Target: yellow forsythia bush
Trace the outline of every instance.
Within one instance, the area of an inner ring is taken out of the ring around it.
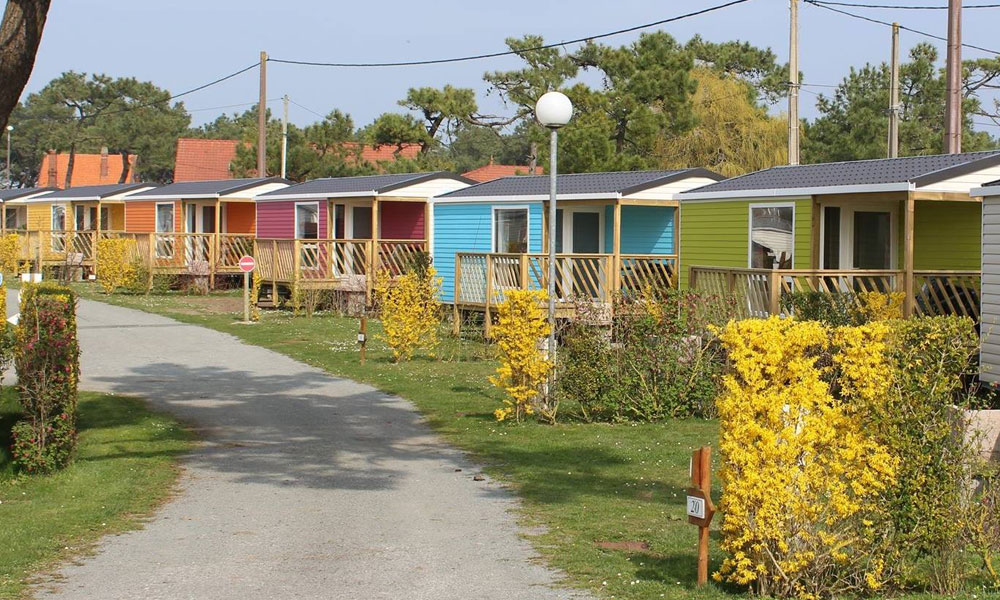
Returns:
[[[435,277],[436,271],[429,267],[424,272],[412,271],[393,278],[387,271],[383,271],[376,280],[374,288],[376,299],[379,305],[384,333],[383,338],[392,350],[396,361],[410,359],[417,348],[433,348],[437,342],[437,331],[440,324],[440,304],[438,299],[440,284],[440,278]]]
[[[884,394],[888,379],[882,376],[888,368],[878,345],[884,342],[888,326],[879,323],[830,331],[819,322],[776,318],[731,322],[719,335],[731,362],[731,371],[723,378],[723,391],[717,402],[720,423],[721,477],[724,489],[719,508],[723,514],[721,546],[728,554],[715,578],[753,587],[762,595],[815,599],[848,592],[871,591],[881,586],[886,565],[868,550],[867,541],[876,536],[870,516],[876,513],[880,494],[893,483],[897,462],[888,449],[866,435],[863,420],[831,394],[830,369],[819,364],[819,356],[836,342],[844,349],[836,359],[841,376],[841,397]]]
[[[133,257],[136,252],[136,242],[132,239],[122,238],[100,239],[97,244],[96,269],[98,279],[105,293],[111,294],[120,287],[128,287],[134,284],[137,277],[137,270]]]
[[[0,237],[0,272],[10,275],[19,273],[21,241],[19,236],[16,233],[7,234]]]
[[[858,302],[857,310],[864,321],[881,321],[893,319],[901,319],[903,315],[903,305],[905,294],[901,292],[882,293],[878,292],[862,292],[857,294]]]
[[[497,322],[491,331],[500,351],[501,363],[490,382],[505,391],[504,406],[495,410],[497,420],[502,421],[512,417],[519,422],[524,415],[538,414],[547,421],[554,422],[556,418],[556,406],[541,401],[543,387],[552,369],[553,365],[540,347],[540,342],[550,334],[550,328],[543,306],[548,296],[543,290],[511,290],[505,292],[505,300],[497,308]]]

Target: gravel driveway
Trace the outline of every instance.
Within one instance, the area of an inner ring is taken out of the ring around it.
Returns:
[[[472,481],[477,468],[427,429],[409,402],[351,381],[336,378],[276,353],[242,343],[228,335],[133,310],[81,300],[78,321],[82,350],[83,389],[139,395],[198,428],[205,443],[186,460],[178,494],[140,531],[109,537],[100,543],[95,555],[63,568],[34,590],[38,597],[102,599],[289,599],[293,598],[524,599],[587,597],[555,586],[558,575],[539,564],[529,544],[519,538],[512,496],[491,481]]]

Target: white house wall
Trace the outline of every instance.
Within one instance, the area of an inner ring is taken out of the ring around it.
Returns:
[[[982,279],[980,296],[981,308],[981,376],[984,381],[1000,382],[1000,196],[988,196],[983,200]]]
[[[995,166],[959,176],[923,186],[916,189],[923,189],[939,191],[958,192],[969,192],[970,189],[1000,179],[1000,166]]]
[[[385,193],[384,196],[413,197],[422,197],[429,198],[467,187],[469,184],[450,178],[438,178],[395,189]]]
[[[674,199],[674,194],[690,190],[717,182],[716,180],[705,177],[690,177],[637,192],[624,197],[631,199],[642,200],[669,200]]]

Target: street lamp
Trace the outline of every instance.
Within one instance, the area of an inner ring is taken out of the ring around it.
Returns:
[[[12,188],[11,171],[11,135],[14,128],[12,125],[7,125],[6,129],[7,133],[6,164],[6,179],[8,188]]]
[[[568,97],[556,90],[543,94],[536,103],[535,114],[539,123],[550,130],[550,182],[548,224],[548,316],[550,332],[548,343],[549,357],[554,363],[556,351],[555,313],[556,277],[556,214],[557,192],[557,151],[558,129],[567,124],[573,116],[573,106]]]

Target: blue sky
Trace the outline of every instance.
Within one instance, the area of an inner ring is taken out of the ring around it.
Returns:
[[[344,2],[313,0],[262,2],[255,0],[141,0],[72,0],[53,3],[34,71],[25,93],[37,90],[66,69],[148,79],[176,93],[207,82],[252,63],[263,49],[276,58],[328,61],[385,61],[426,59],[504,50],[504,37],[535,33],[550,41],[570,39],[661,19],[721,3],[723,0],[595,0],[515,2],[440,0],[425,2],[389,0]],[[386,69],[337,69],[268,64],[268,98],[275,99],[286,93],[292,98],[290,120],[305,125],[336,107],[351,114],[360,127],[386,111],[403,110],[395,104],[410,87],[452,85],[476,88],[483,111],[504,112],[496,95],[488,96],[482,73],[521,66],[516,56],[458,64]],[[800,4],[800,64],[807,83],[837,84],[851,67],[887,60],[890,42],[889,28],[854,20],[814,6]],[[713,41],[740,39],[773,49],[784,62],[788,53],[788,0],[751,0],[743,4],[663,27],[682,42],[697,33]],[[184,98],[196,125],[247,106],[221,107],[257,101],[256,70]],[[965,10],[964,41],[988,47],[999,46],[1000,9]],[[946,11],[867,10],[864,14],[941,35],[946,33]],[[802,115],[815,117],[815,94],[803,93]],[[905,31],[900,38],[903,51],[925,38]],[[942,5],[946,0],[889,0],[883,3]],[[609,38],[605,43],[620,45],[637,38],[638,33]],[[989,56],[966,48],[964,58]],[[270,102],[271,110],[280,110],[280,102]],[[934,41],[944,56],[943,43]],[[824,88],[805,88],[820,93]]]

